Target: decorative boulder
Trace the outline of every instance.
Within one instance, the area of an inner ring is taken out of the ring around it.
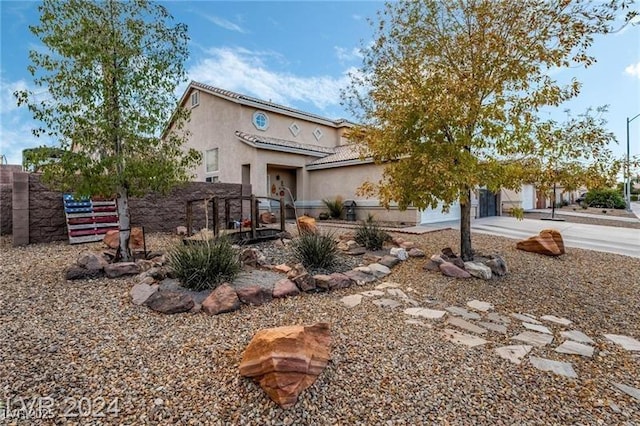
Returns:
[[[465,270],[474,277],[486,280],[492,279],[492,272],[490,268],[484,264],[480,262],[468,261],[469,262],[464,262]]]
[[[144,304],[151,309],[166,314],[171,314],[187,312],[191,310],[195,303],[193,299],[190,295],[180,291],[172,290],[167,290],[163,291],[157,291],[151,294]]]
[[[413,247],[415,248],[411,248],[408,252],[408,256],[411,257],[421,258],[426,256],[425,252],[423,250]]]
[[[103,254],[89,251],[85,251],[80,254],[76,262],[80,266],[87,269],[92,270],[103,270],[108,263]]]
[[[150,284],[142,282],[133,286],[130,292],[132,298],[132,302],[137,305],[143,305],[153,293],[157,292],[159,287],[157,284]]]
[[[105,275],[109,278],[115,278],[126,275],[134,275],[138,274],[142,272],[140,267],[137,263],[133,262],[119,262],[106,265],[104,268]]]
[[[96,269],[88,269],[81,267],[77,265],[71,265],[65,272],[65,276],[66,280],[96,279],[101,277],[105,274],[102,270]]]
[[[408,254],[406,250],[407,249],[395,247],[390,249],[390,255],[397,257],[399,260],[404,261],[408,259]]]
[[[558,256],[564,253],[564,245],[560,233],[555,230],[542,230],[539,235],[528,238],[528,239],[517,242],[516,248],[520,250],[551,256]]]
[[[505,276],[508,272],[508,268],[506,263],[502,257],[496,254],[492,255],[489,255],[489,259],[483,263],[491,269],[493,275],[498,276]]]
[[[142,228],[136,227],[131,229],[129,245],[130,249],[134,250],[138,250],[143,248],[144,244],[144,240],[142,230]],[[111,230],[106,233],[102,241],[109,247],[116,250],[119,246],[119,230]]]
[[[298,287],[302,291],[307,292],[312,291],[316,289],[316,285],[315,280],[311,275],[306,272],[295,277],[291,279]]]
[[[377,262],[383,265],[389,267],[387,268],[392,268],[397,265],[400,261],[399,257],[389,255],[385,255]]]
[[[228,283],[223,283],[214,290],[202,303],[202,310],[209,315],[216,315],[234,311],[240,308],[241,303],[234,289]]]
[[[241,376],[255,379],[271,399],[283,408],[290,408],[295,404],[300,393],[312,385],[326,366],[330,358],[330,350],[331,340],[329,324],[325,323],[321,323],[311,326],[289,326],[260,330],[254,336],[245,351],[239,367]]]
[[[243,287],[236,289],[236,293],[241,302],[252,305],[261,305],[266,303],[272,300],[273,296],[272,290],[258,285],[251,285]]]
[[[297,218],[297,222],[301,233],[317,233],[318,229],[314,218],[307,216],[301,216]]]
[[[273,291],[273,298],[282,298],[291,296],[295,296],[301,293],[295,283],[288,279],[281,279],[275,283]]]
[[[446,276],[457,278],[470,278],[471,276],[468,272],[460,268],[454,264],[450,262],[445,262],[439,265],[440,271]]]

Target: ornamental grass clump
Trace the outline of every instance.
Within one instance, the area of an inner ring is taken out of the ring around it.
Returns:
[[[338,263],[339,250],[337,244],[332,235],[328,234],[325,235],[317,233],[302,233],[299,238],[293,241],[292,246],[293,254],[298,262],[302,263],[307,268],[330,268]]]
[[[390,235],[370,220],[368,220],[361,223],[356,229],[354,240],[360,245],[369,250],[381,250],[385,242],[391,239]]]
[[[226,238],[218,238],[212,240],[198,241],[176,246],[168,252],[168,261],[176,276],[182,283],[184,287],[197,291],[216,288],[219,284],[233,280],[241,270],[241,266],[238,253]]]
[[[344,210],[343,201],[341,197],[337,197],[333,200],[326,199],[322,200],[325,205],[329,211],[329,216],[333,219],[340,219],[342,215]]]

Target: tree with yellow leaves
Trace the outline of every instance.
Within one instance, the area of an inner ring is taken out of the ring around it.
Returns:
[[[623,14],[626,23],[635,16],[628,0],[612,0],[606,3],[574,0],[539,1],[487,0],[418,0],[388,3],[379,15],[373,44],[364,50],[363,68],[352,76],[352,83],[345,93],[348,104],[362,124],[352,132],[352,137],[375,162],[384,165],[383,178],[378,182],[367,182],[360,187],[362,194],[377,195],[384,205],[396,201],[401,209],[410,205],[420,208],[435,207],[442,201],[446,208],[459,200],[461,207],[461,255],[466,260],[473,258],[470,228],[471,211],[470,192],[481,185],[494,192],[502,188],[516,189],[531,176],[532,159],[548,157],[562,140],[561,135],[579,136],[589,148],[591,126],[576,126],[572,131],[557,123],[544,123],[539,118],[540,109],[558,106],[579,94],[580,84],[575,80],[563,86],[549,75],[550,69],[574,66],[589,66],[596,61],[588,52],[595,35],[613,32],[616,18]],[[602,155],[612,135],[601,131],[598,149]],[[600,163],[589,170],[600,171],[607,165]]]

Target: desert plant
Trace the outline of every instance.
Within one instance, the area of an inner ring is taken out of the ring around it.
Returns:
[[[342,198],[338,196],[333,200],[324,199],[323,202],[329,211],[329,215],[331,218],[338,219],[342,216],[344,208],[343,206],[343,202]]]
[[[337,263],[339,250],[336,242],[331,234],[307,233],[302,233],[299,238],[292,242],[292,250],[295,258],[307,268],[329,268]]]
[[[219,238],[212,240],[196,241],[185,244],[176,245],[168,252],[168,261],[176,276],[182,283],[184,287],[198,291],[215,288],[223,282],[233,280],[241,270],[238,253],[226,238]]]
[[[586,204],[592,207],[606,208],[623,209],[627,206],[621,194],[616,189],[598,189],[589,191],[586,196],[585,199]]]
[[[519,220],[525,219],[524,218],[524,209],[521,207],[515,206],[517,207],[512,207],[509,212],[510,216],[511,216]]]
[[[359,244],[370,250],[378,250],[382,248],[385,242],[391,239],[390,235],[379,227],[379,226],[371,221],[364,221],[356,229],[354,240]]]
[[[330,218],[330,216],[328,212],[321,212],[318,217],[320,221],[321,220],[326,220]]]

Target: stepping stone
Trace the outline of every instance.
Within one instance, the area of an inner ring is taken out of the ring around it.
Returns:
[[[499,313],[492,312],[492,313],[487,314],[487,318],[491,321],[493,322],[505,324],[508,324],[512,321],[507,316],[499,314]]]
[[[420,303],[413,299],[407,298],[406,301],[408,303],[415,307],[417,307],[421,304]]]
[[[464,320],[464,319],[457,317],[449,317],[446,323],[477,334],[483,334],[487,332],[487,330],[483,328]]]
[[[560,353],[580,355],[582,356],[591,357],[593,356],[594,349],[593,347],[569,340],[564,342],[554,350]]]
[[[564,337],[571,340],[578,342],[584,343],[588,343],[592,344],[595,343],[594,341],[585,334],[580,331],[576,330],[572,330],[568,331],[563,331],[559,334]]]
[[[524,341],[524,342],[537,347],[541,347],[551,343],[553,340],[553,336],[547,334],[539,333],[531,331],[525,331],[516,336],[512,337],[511,340],[515,340]]]
[[[398,297],[404,299],[408,299],[408,297],[402,290],[394,288],[389,288],[391,289],[387,289],[387,293],[391,296]]]
[[[542,323],[534,318],[530,317],[531,316],[516,313],[512,313],[511,316],[521,321],[539,325],[542,325]]]
[[[467,302],[467,306],[471,308],[482,312],[486,312],[494,309],[494,306],[490,303],[477,300],[473,300],[469,302]]]
[[[373,301],[374,304],[380,307],[384,308],[388,308],[392,309],[397,307],[402,306],[400,302],[397,301],[392,299],[382,298],[383,299],[378,299]]]
[[[513,345],[511,346],[507,346],[496,348],[495,351],[499,356],[512,362],[518,365],[522,362],[521,361],[531,350],[534,346],[526,345]]]
[[[619,383],[612,382],[613,386],[632,397],[640,401],[640,389],[639,389]]]
[[[561,362],[532,356],[529,358],[532,365],[536,368],[543,371],[549,371],[554,373],[560,375],[572,378],[576,378],[578,377],[576,373],[573,368],[571,363]]]
[[[383,282],[375,287],[376,290],[384,290],[390,288],[395,288],[400,287],[400,285],[396,283],[392,282]]]
[[[555,317],[557,316],[551,315],[545,315],[540,318],[543,320],[555,323],[566,326],[572,324],[572,321],[565,318]]]
[[[376,290],[373,290],[369,291],[365,291],[360,293],[361,295],[369,297],[373,297],[382,296],[385,294],[383,291]]]
[[[426,308],[422,308],[416,307],[418,308],[408,308],[404,310],[404,313],[408,315],[422,317],[430,319],[439,319],[446,315],[446,311],[434,310]]]
[[[630,351],[640,351],[640,341],[628,336],[612,334],[604,334],[605,338],[623,347],[623,349]]]
[[[462,344],[471,347],[482,345],[488,343],[488,341],[479,337],[458,332],[458,331],[450,329],[444,329],[443,335],[445,339],[453,343]]]
[[[405,322],[406,324],[417,325],[428,328],[432,328],[434,327],[430,324],[424,323],[424,322],[419,320],[409,319],[410,320],[405,320]]]
[[[491,322],[480,322],[479,324],[483,327],[489,330],[504,334],[508,333],[507,332],[507,327],[504,325]]]
[[[542,325],[527,323],[529,322],[523,322],[522,324],[525,328],[547,334],[554,334],[548,328]]]
[[[352,308],[360,304],[362,300],[363,296],[359,294],[356,294],[352,295],[346,296],[341,299],[341,302],[347,306],[348,307]]]
[[[382,265],[378,263],[373,263],[367,266],[372,271],[371,273],[378,278],[383,277],[390,274],[391,272],[390,268],[386,266]]]
[[[449,307],[445,308],[447,311],[454,315],[462,317],[466,319],[481,319],[480,315],[474,312],[470,312],[466,309],[461,307],[451,306],[453,307]]]

